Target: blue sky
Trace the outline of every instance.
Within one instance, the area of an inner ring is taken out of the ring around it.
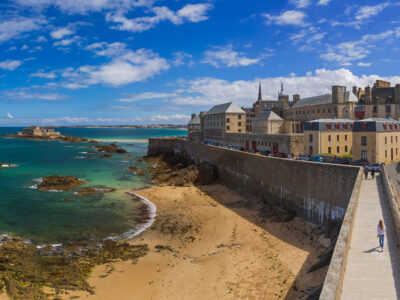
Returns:
[[[43,125],[185,123],[191,113],[209,109],[212,105],[232,101],[242,106],[249,106],[257,99],[258,81],[262,81],[264,99],[276,99],[281,80],[288,94],[299,93],[304,97],[330,92],[331,85],[365,86],[380,78],[399,84],[400,55],[400,2],[319,0],[292,0],[282,1],[250,0],[196,0],[192,1],[174,0],[7,0],[0,2],[0,126]]]

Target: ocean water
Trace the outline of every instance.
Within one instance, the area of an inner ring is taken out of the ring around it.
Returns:
[[[91,138],[140,142],[120,142],[120,146],[129,151],[125,154],[113,154],[111,158],[99,158],[100,154],[90,154],[86,152],[93,151],[93,144],[85,143],[67,143],[56,141],[42,141],[0,138],[0,161],[18,165],[18,167],[0,169],[0,233],[11,233],[31,240],[35,243],[56,243],[70,241],[77,241],[110,236],[117,236],[130,231],[139,230],[143,211],[143,202],[134,200],[127,192],[131,190],[147,187],[150,183],[147,171],[145,176],[138,176],[127,168],[134,165],[146,170],[146,163],[135,161],[147,153],[147,144],[142,141],[150,137],[169,136],[183,136],[188,133],[184,130],[150,129],[61,128],[56,130],[69,135]],[[103,186],[117,188],[117,192],[105,194],[101,196],[87,196],[81,197],[73,194],[76,190],[64,192],[43,192],[34,188],[41,178],[54,174],[66,176],[70,175],[83,179],[88,182],[82,186]],[[0,134],[16,133],[22,128],[0,128]]]

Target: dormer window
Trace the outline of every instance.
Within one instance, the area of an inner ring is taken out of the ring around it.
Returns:
[[[336,123],[335,125],[336,129],[340,129],[340,123]]]
[[[331,123],[327,123],[327,129],[330,130],[331,130]]]
[[[383,124],[384,130],[387,130],[387,123],[385,123]]]

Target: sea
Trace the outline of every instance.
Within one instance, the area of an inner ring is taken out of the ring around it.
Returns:
[[[42,244],[74,242],[108,238],[129,238],[144,230],[155,210],[154,205],[146,199],[133,197],[128,192],[147,187],[151,185],[146,163],[140,160],[147,152],[147,139],[151,137],[186,136],[187,130],[168,129],[104,128],[56,128],[63,134],[101,140],[101,144],[108,144],[114,142],[129,152],[125,154],[113,154],[111,158],[100,158],[101,154],[91,154],[90,151],[94,151],[92,143],[69,143],[54,141],[0,138],[0,163],[9,163],[17,165],[11,168],[0,168],[0,234],[9,234],[18,236],[38,245]],[[75,194],[76,190],[61,192],[43,192],[36,188],[41,179],[50,175],[74,176],[87,182],[81,187],[90,186],[115,188],[116,192],[90,196],[79,196]],[[0,128],[0,135],[16,133],[23,128]],[[134,165],[146,171],[143,177],[127,168]]]

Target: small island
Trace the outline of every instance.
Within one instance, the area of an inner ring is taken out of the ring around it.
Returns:
[[[71,190],[80,186],[85,183],[87,182],[83,180],[72,176],[66,176],[52,175],[47,177],[46,177],[40,182],[38,186],[38,190],[45,191],[66,191]]]
[[[64,135],[50,128],[45,128],[38,126],[29,126],[31,127],[24,128],[22,132],[18,132],[17,134],[8,134],[1,137],[16,138],[28,139],[45,140],[60,140],[66,142],[77,143],[82,142],[97,143],[97,141],[79,137]]]

